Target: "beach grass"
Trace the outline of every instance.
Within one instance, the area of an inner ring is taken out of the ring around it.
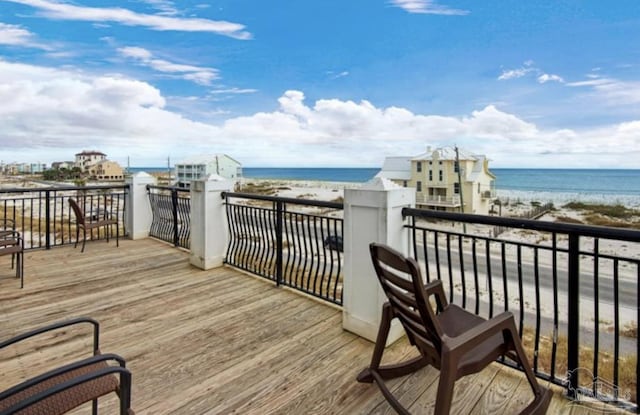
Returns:
[[[617,362],[612,352],[605,350],[600,350],[598,354],[598,378],[613,382],[614,376],[614,369],[617,363],[618,375],[618,382],[617,387],[623,399],[628,399],[632,402],[637,402],[636,389],[636,374],[637,354],[631,354],[621,355]],[[551,373],[553,336],[549,335],[541,335],[537,355],[538,370],[547,373]],[[568,340],[566,336],[558,336],[556,347],[556,359],[555,370],[556,376],[562,378],[567,372]],[[595,358],[595,352],[593,348],[581,345],[579,349],[579,368],[592,371]],[[523,344],[529,356],[534,356],[535,340],[535,329],[531,327],[525,327],[523,331]],[[628,337],[637,337],[637,326],[627,325],[625,329],[620,334]],[[582,387],[591,387],[595,379],[581,375],[579,382]]]

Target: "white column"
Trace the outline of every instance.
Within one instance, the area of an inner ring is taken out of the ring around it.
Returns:
[[[126,202],[125,228],[130,239],[140,239],[148,237],[152,220],[152,213],[146,185],[156,185],[156,179],[152,176],[144,172],[140,172],[125,178],[125,184],[129,184],[129,190]]]
[[[403,207],[415,207],[415,189],[401,187],[386,179],[375,178],[358,189],[345,189],[344,202],[344,262],[343,328],[375,342],[381,317],[382,306],[387,299],[375,274],[368,247],[371,242],[384,243],[407,255],[410,234],[404,227],[404,220],[401,213]],[[387,344],[391,344],[405,332],[395,319],[392,325]]]
[[[221,196],[222,192],[232,192],[235,182],[216,175],[210,175],[204,179],[192,181],[190,187],[191,202],[190,223],[191,229],[190,252],[190,264],[205,270],[222,266],[228,241],[228,229],[224,201]]]

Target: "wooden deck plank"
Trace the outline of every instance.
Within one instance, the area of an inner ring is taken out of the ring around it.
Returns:
[[[189,265],[187,253],[151,238],[139,241],[121,240],[120,248],[102,241],[88,242],[85,254],[71,246],[38,251],[28,251],[25,257],[25,287],[22,291],[10,272],[0,272],[0,338],[6,338],[23,331],[52,322],[81,315],[92,316],[101,322],[101,350],[124,355],[133,374],[133,405],[138,414],[220,414],[393,413],[391,408],[375,385],[357,383],[356,376],[369,362],[373,348],[372,343],[342,330],[342,314],[337,309],[227,267],[204,272]],[[510,413],[517,402],[529,399],[526,381],[519,372],[493,365],[488,370],[458,381],[454,398],[454,413]],[[25,377],[88,353],[92,342],[86,328],[51,336],[44,341],[49,347],[14,348],[0,352],[0,390]],[[414,374],[388,382],[389,388],[415,413],[423,413],[433,407],[439,372],[432,368],[424,368]],[[416,354],[404,339],[385,350],[383,362],[398,362]],[[552,403],[554,413],[587,414],[580,406],[572,405],[557,393]],[[117,400],[111,397],[100,401],[106,413],[113,413]],[[79,414],[90,413],[88,405],[73,412]]]

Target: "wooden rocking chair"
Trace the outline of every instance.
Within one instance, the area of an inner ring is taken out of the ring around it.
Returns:
[[[440,370],[440,375],[434,414],[440,415],[449,414],[455,381],[460,378],[480,371],[499,357],[504,356],[520,364],[524,371],[535,398],[520,414],[545,414],[552,395],[551,391],[539,385],[526,356],[517,332],[513,315],[506,311],[488,321],[453,304],[448,304],[440,280],[424,285],[417,262],[384,245],[371,243],[370,251],[376,273],[389,301],[383,306],[381,323],[370,366],[364,369],[357,377],[358,382],[376,382],[386,399],[399,414],[410,414],[392,394],[385,384],[385,380],[407,375],[429,364]],[[420,356],[399,364],[384,366],[380,365],[391,322],[393,318],[398,318],[403,326],[410,342],[420,351]],[[437,309],[431,306],[430,299],[433,295]]]

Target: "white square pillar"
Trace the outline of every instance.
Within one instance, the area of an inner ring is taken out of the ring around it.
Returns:
[[[140,172],[125,178],[125,184],[129,184],[129,190],[126,201],[125,228],[130,239],[139,239],[148,238],[152,221],[152,212],[149,197],[147,193],[147,185],[156,185],[156,179],[152,176],[144,172]]]
[[[387,244],[406,255],[408,251],[410,234],[404,227],[405,222],[402,216],[402,208],[415,206],[415,189],[401,187],[386,179],[376,177],[357,189],[345,189],[344,202],[344,262],[343,328],[369,340],[375,342],[381,318],[382,306],[387,300],[374,271],[369,250],[369,244],[375,242]],[[404,332],[401,326],[394,319],[388,339],[388,345],[398,339]]]
[[[221,193],[233,191],[234,181],[226,179],[217,175],[210,175],[204,179],[192,181],[190,187],[191,202],[190,221],[191,226],[190,241],[190,264],[205,270],[222,266],[228,241],[228,232],[226,212]]]

